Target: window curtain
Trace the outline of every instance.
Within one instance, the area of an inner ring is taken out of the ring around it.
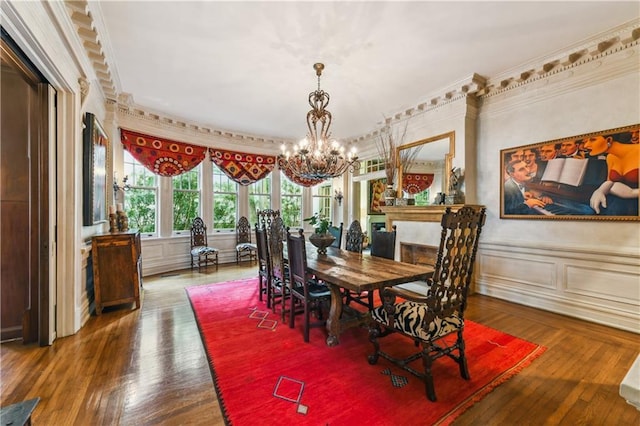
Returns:
[[[285,159],[279,157],[278,162],[278,167],[290,181],[301,186],[306,187],[310,187],[318,184],[324,181],[326,179],[315,179],[299,177],[292,174],[288,168],[284,167]]]
[[[211,160],[231,179],[241,185],[246,186],[265,178],[274,168],[276,163],[276,157],[267,155],[241,153],[210,148],[209,151]]]
[[[414,195],[422,192],[429,188],[433,182],[434,178],[434,174],[407,173],[403,175],[402,189],[409,194]]]
[[[138,161],[155,174],[168,177],[177,176],[194,168],[204,160],[207,148],[185,143],[143,134],[124,129],[120,129],[121,133],[121,141],[125,149]]]

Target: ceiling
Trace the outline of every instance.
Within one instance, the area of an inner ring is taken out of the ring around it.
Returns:
[[[454,83],[468,78],[474,73],[490,78],[567,48],[609,29],[640,17],[640,3],[636,1],[502,2],[361,2],[131,1],[102,1],[93,4],[117,92],[132,94],[135,105],[217,129],[278,138],[297,139],[306,135],[307,96],[318,87],[313,63],[322,62],[326,65],[320,87],[332,96],[328,109],[333,115],[332,134],[338,138],[356,137],[379,128],[384,118],[414,107]]]

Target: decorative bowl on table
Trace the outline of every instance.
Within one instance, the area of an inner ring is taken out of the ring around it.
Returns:
[[[309,237],[309,241],[318,249],[318,254],[326,254],[328,248],[334,242],[336,238],[332,234],[328,233],[320,234],[314,233]]]

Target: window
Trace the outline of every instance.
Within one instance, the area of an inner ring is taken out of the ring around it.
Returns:
[[[313,213],[319,213],[321,217],[328,218],[331,220],[331,184],[320,184],[313,187]]]
[[[213,177],[213,230],[230,230],[235,229],[237,220],[236,217],[237,213],[238,195],[238,184],[225,175],[217,166],[214,166],[212,175]]]
[[[173,189],[173,231],[179,233],[190,229],[192,223],[194,218],[200,215],[200,181],[201,165],[199,165],[191,170],[178,176],[172,177]]]
[[[140,163],[132,157],[128,151],[124,151],[124,170],[125,174],[128,178],[130,189],[125,193],[124,208],[128,217],[130,229],[137,229],[143,234],[157,234],[158,186],[158,181],[157,176],[147,169]]]
[[[419,206],[423,206],[430,205],[430,193],[429,189],[427,189],[419,193],[414,195],[415,201],[415,205]]]
[[[293,183],[283,175],[281,182],[281,216],[285,226],[293,228],[302,228],[302,186]]]
[[[271,175],[251,184],[248,188],[249,196],[249,222],[252,226],[258,221],[257,214],[257,210],[271,209]]]
[[[380,159],[374,159],[372,160],[360,161],[360,167],[359,174],[365,174],[380,171],[385,169],[384,161]]]

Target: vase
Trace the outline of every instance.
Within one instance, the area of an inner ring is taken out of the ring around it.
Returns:
[[[309,241],[318,249],[318,254],[326,254],[327,248],[332,245],[336,238],[332,234],[328,233],[320,234],[314,233],[309,237]]]
[[[387,185],[387,189],[384,191],[385,205],[388,206],[392,206],[395,204],[396,196],[396,191],[393,187],[392,185]]]

